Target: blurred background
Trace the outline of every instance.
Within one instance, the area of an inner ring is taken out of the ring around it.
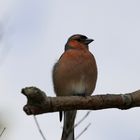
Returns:
[[[140,16],[140,1],[136,0],[105,0],[88,0],[84,1],[78,0],[72,0],[68,1],[64,0],[11,0],[0,0],[0,96],[0,133],[5,126],[6,129],[0,139],[3,140],[23,140],[27,139],[42,140],[32,116],[27,116],[23,111],[23,107],[26,103],[26,98],[20,93],[22,88],[29,86],[36,86],[46,92],[48,96],[55,96],[53,89],[51,75],[53,66],[64,50],[64,46],[69,36],[78,33],[83,34],[95,40],[94,42],[90,44],[90,50],[95,56],[98,67],[98,80],[96,89],[94,94],[119,93],[128,93],[136,90],[140,88],[140,78],[138,77],[140,70]],[[113,109],[94,111],[76,128],[76,136],[85,128],[88,123],[92,123],[88,130],[78,139],[99,140],[140,140],[140,127],[139,123],[140,113],[140,108],[135,108],[124,111]],[[37,115],[38,120],[47,140],[60,140],[62,128],[62,123],[59,122],[58,113],[47,113],[49,114]],[[79,120],[87,111],[79,111],[78,113],[77,120]]]

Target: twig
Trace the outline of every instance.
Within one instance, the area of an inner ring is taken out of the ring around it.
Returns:
[[[87,111],[87,113],[82,117],[83,118],[79,120],[74,126],[75,129],[80,123],[81,123],[85,120],[90,113],[92,111]],[[69,133],[71,133],[72,130],[71,129]],[[63,129],[63,127],[60,128]]]
[[[82,118],[82,119],[77,122],[74,127],[75,128],[82,122],[84,121],[91,112],[92,111],[88,111]]]
[[[43,140],[47,140],[46,139],[41,129],[37,119],[35,115],[33,115],[37,128],[40,134],[43,139]]]
[[[84,131],[80,131],[82,132],[74,139],[76,140],[88,129],[91,124],[90,122],[83,130]]]
[[[6,129],[5,127],[4,127],[0,135],[0,137],[1,137]]]

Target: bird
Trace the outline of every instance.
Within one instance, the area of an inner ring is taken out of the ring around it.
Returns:
[[[94,40],[87,37],[87,36],[80,34],[75,34],[71,36],[70,36],[67,41],[65,45],[64,52],[60,57],[58,61],[54,64],[52,73],[53,85],[56,96],[90,96],[93,92],[95,89],[97,78],[97,66],[96,61],[94,56],[89,50],[89,44]],[[64,119],[63,130],[61,140],[74,140],[74,125],[77,112],[76,110],[72,110],[70,111],[64,111]],[[62,112],[60,112],[60,121],[62,118]]]

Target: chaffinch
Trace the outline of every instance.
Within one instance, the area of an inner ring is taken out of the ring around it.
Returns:
[[[69,38],[65,46],[65,50],[63,54],[62,54],[60,58],[54,66],[53,69],[53,78],[54,90],[57,96],[70,96],[77,95],[88,96],[92,94],[95,88],[97,79],[97,67],[95,59],[93,55],[89,50],[89,46],[88,46],[93,40],[94,39],[90,39],[83,35],[79,34],[75,34]],[[62,135],[61,140],[74,140],[74,124],[77,110],[73,110],[71,111],[65,111],[64,114],[64,122]],[[60,120],[62,117],[62,113],[60,113]]]

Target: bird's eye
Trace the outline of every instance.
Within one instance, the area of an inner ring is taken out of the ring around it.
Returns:
[[[79,42],[82,40],[79,38],[76,40]]]

